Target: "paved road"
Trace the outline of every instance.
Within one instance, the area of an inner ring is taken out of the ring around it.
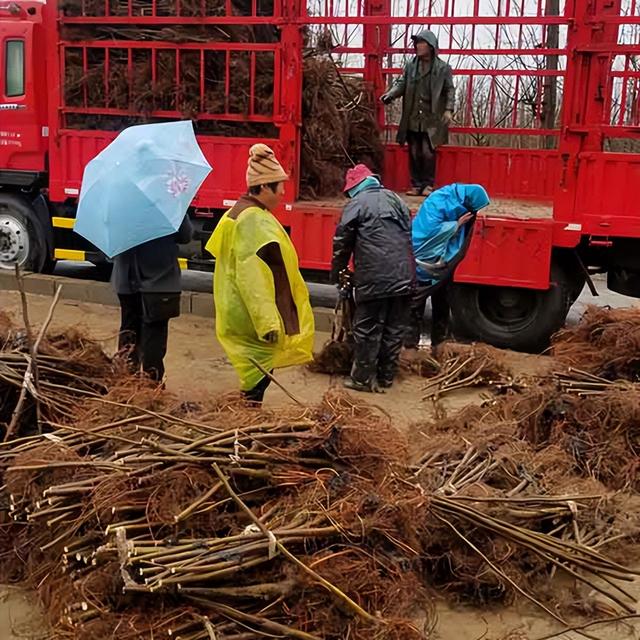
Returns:
[[[614,308],[624,307],[639,304],[638,300],[607,291],[605,278],[601,276],[595,276],[594,281],[600,295],[594,298],[586,287],[578,300],[574,305],[569,315],[568,322],[572,323],[576,322],[588,304],[596,304],[600,306],[610,306]],[[104,275],[101,279],[97,270],[91,263],[59,262],[56,267],[55,274],[72,278],[91,280],[105,280]],[[315,282],[308,282],[311,298],[314,307],[334,307],[336,293],[334,286]],[[183,275],[184,288],[191,291],[210,292],[212,287],[212,275],[208,273],[185,271]]]

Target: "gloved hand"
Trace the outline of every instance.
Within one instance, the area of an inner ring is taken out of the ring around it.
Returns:
[[[269,332],[263,336],[263,340],[266,342],[270,344],[275,344],[278,342],[279,336],[279,332],[275,330]]]
[[[446,125],[450,125],[453,120],[453,112],[450,110],[445,110],[442,116],[442,122]]]
[[[347,287],[344,287],[340,285],[337,285],[338,295],[340,298],[347,299],[351,297],[351,289]]]
[[[475,215],[476,214],[472,212],[468,212],[464,214],[458,219],[458,228],[460,228],[473,219]]]
[[[381,99],[382,103],[386,105],[390,104],[393,100],[393,98],[387,93],[386,93],[382,95],[380,99]]]

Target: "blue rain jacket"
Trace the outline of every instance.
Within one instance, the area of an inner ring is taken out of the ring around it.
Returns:
[[[412,243],[415,257],[418,265],[417,276],[421,282],[435,282],[440,278],[420,267],[420,262],[432,264],[444,264],[452,261],[465,246],[466,235],[469,231],[466,226],[458,230],[458,219],[469,211],[476,212],[488,205],[490,200],[483,186],[455,183],[436,190],[424,201],[413,221],[412,228]]]

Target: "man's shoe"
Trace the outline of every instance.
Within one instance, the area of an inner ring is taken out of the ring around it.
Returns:
[[[355,381],[351,378],[346,378],[343,383],[343,386],[346,388],[354,391],[372,393],[373,390],[370,384],[366,384]]]
[[[354,391],[370,393],[385,393],[384,389],[375,381],[370,384],[360,383],[355,381],[351,378],[346,378],[343,383],[343,386],[346,388]]]
[[[392,387],[393,385],[393,380],[384,380],[378,379],[377,383],[379,388],[382,389],[388,389]]]

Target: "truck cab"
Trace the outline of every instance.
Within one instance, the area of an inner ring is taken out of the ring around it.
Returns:
[[[39,187],[46,188],[46,180],[48,139],[46,77],[47,69],[42,21],[43,2],[29,0],[28,2],[0,2],[0,265],[5,267],[14,261],[25,267],[44,267],[46,261],[44,253],[34,247],[34,227],[40,236],[46,236],[48,217],[46,207],[41,212],[43,218],[39,221],[32,205],[32,199],[25,194]]]
[[[0,68],[2,72],[2,95],[0,99],[0,163],[3,185],[29,186],[46,172],[47,141],[48,133],[47,121],[46,64],[42,28],[42,2],[29,2],[23,3],[0,4]]]

